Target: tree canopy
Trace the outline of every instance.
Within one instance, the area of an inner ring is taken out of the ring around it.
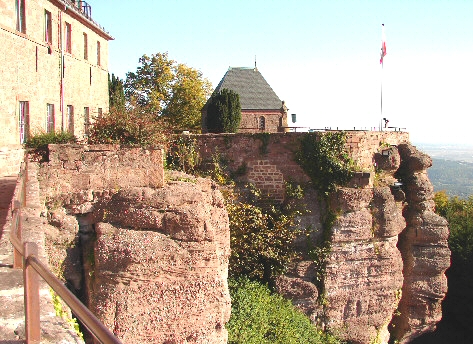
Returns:
[[[125,85],[125,94],[128,102],[136,104],[137,106],[146,107],[149,112],[165,120],[176,129],[199,129],[201,125],[201,110],[211,92],[212,86],[209,80],[203,77],[201,72],[184,64],[175,61],[169,58],[167,52],[154,54],[150,56],[144,55],[138,60],[140,64],[135,72],[127,73]]]
[[[121,111],[125,111],[125,100],[123,80],[117,77],[113,73],[110,77],[110,73],[108,76],[109,88],[109,105],[111,109],[115,109]]]
[[[206,127],[209,133],[233,133],[237,131],[239,127],[241,119],[241,106],[238,94],[231,90],[223,88],[220,92],[212,94],[208,102],[207,108]]]

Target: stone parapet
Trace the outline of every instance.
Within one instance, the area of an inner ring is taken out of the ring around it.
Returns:
[[[116,190],[129,187],[148,187],[159,188],[164,186],[163,150],[159,148],[129,148],[116,145],[82,145],[72,144],[70,145],[49,145],[49,162],[42,165],[41,174],[41,184],[44,196],[50,199],[60,195],[72,195],[81,197],[80,203],[84,200],[92,202],[95,194],[101,193],[105,190]],[[70,203],[75,203],[74,199],[70,199]]]

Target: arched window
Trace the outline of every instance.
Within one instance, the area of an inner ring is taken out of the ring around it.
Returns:
[[[264,131],[265,129],[265,120],[264,116],[261,116],[259,119],[259,130],[260,130]]]

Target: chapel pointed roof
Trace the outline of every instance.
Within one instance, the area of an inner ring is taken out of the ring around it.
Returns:
[[[214,92],[218,92],[225,88],[236,92],[240,97],[241,110],[280,110],[282,102],[271,87],[264,78],[257,68],[239,67],[230,67],[216,88]]]

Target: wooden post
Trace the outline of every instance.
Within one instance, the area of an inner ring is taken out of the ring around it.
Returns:
[[[40,310],[39,287],[39,277],[35,270],[28,262],[28,258],[31,254],[37,256],[38,252],[38,246],[34,243],[28,242],[24,244],[24,288],[25,310],[25,315],[26,319],[25,322],[26,344],[40,344]]]

